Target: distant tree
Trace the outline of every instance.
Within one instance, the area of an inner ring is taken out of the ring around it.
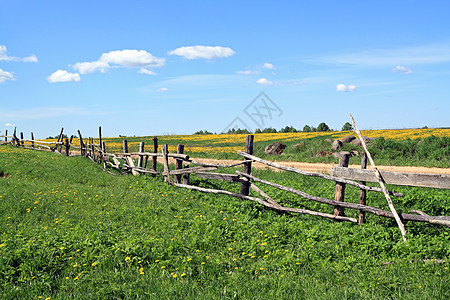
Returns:
[[[259,128],[258,127],[255,131],[255,133],[262,133],[262,130]]]
[[[270,128],[266,128],[262,130],[262,133],[277,133],[277,130],[275,128],[269,127]]]
[[[205,131],[201,130],[196,132],[193,134],[203,135],[208,134],[212,134],[214,133],[207,131],[209,130],[203,130]]]
[[[280,132],[286,133],[293,132],[297,132],[297,130],[292,126],[286,126],[286,127],[280,130]]]
[[[349,131],[353,130],[353,127],[351,123],[347,122],[343,125],[342,130],[343,131]]]
[[[310,126],[308,125],[306,125],[304,126],[302,131],[305,132],[311,132],[312,131]]]
[[[317,128],[315,127],[311,127],[311,132],[317,132]]]
[[[247,129],[243,129],[239,128],[238,129],[232,128],[228,130],[227,134],[248,134],[253,133]]]
[[[317,128],[317,131],[322,132],[330,131],[330,130],[329,126],[325,123],[323,122],[319,124]]]

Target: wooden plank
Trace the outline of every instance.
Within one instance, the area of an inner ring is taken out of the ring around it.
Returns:
[[[408,173],[384,171],[380,171],[382,177],[385,183],[389,184],[406,186],[427,187],[445,189],[450,189],[450,175],[436,174],[412,173]],[[379,182],[372,170],[364,170],[349,168],[334,167],[330,169],[330,174],[333,176],[351,180],[374,182]]]
[[[367,155],[364,151],[361,156],[361,169],[366,169],[367,167]],[[362,189],[360,189],[360,204],[365,205],[366,205],[366,191]],[[358,220],[358,224],[362,224],[365,223],[365,212],[360,210]],[[365,182],[367,181],[361,181],[360,183],[364,185],[368,184]]]
[[[245,180],[241,179],[239,175],[235,174],[216,173],[210,172],[196,172],[197,176],[204,179],[210,179],[221,180],[231,182],[246,182],[249,180]]]
[[[183,174],[200,172],[205,171],[210,171],[217,170],[217,168],[215,167],[193,167],[191,168],[187,168],[175,170],[170,171],[169,174],[172,175],[179,175]]]
[[[135,171],[136,167],[132,158],[131,157],[127,157],[125,158],[127,163],[130,167],[131,169],[132,175],[137,176],[135,175],[139,175],[139,174],[136,170]]]
[[[291,167],[284,166],[270,161],[264,160],[255,156],[246,153],[241,151],[237,151],[237,154],[257,162],[279,169],[286,171],[292,172],[306,176],[317,177],[343,183],[354,186],[358,188],[363,189],[370,191],[383,192],[381,188],[365,186],[359,183],[349,180],[335,176],[332,176],[320,173],[310,172],[305,171]],[[401,197],[403,196],[403,194],[389,191],[389,194],[394,196]]]

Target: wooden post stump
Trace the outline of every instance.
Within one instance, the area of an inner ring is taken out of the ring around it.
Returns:
[[[33,148],[35,147],[34,136],[33,132],[31,132],[31,137],[32,143],[31,141],[32,145],[32,149]]]
[[[245,152],[251,155],[253,154],[253,147],[254,135],[247,135],[246,140]],[[249,195],[250,184],[249,180],[248,182],[243,182],[241,186],[241,194],[245,196]],[[250,174],[251,172],[251,161],[250,161],[246,163],[245,162],[243,169],[243,173]]]
[[[143,161],[144,157],[143,155],[139,155],[138,162],[138,167],[142,168],[143,166]],[[145,152],[144,149],[145,149],[145,145],[144,142],[140,142],[139,147],[139,152],[141,153]]]
[[[335,201],[338,201],[343,202],[345,197],[345,185],[346,184],[337,182],[335,188]],[[339,158],[339,162],[338,166],[341,167],[348,167],[349,160],[350,154],[349,152],[341,152],[341,154]],[[334,210],[334,215],[337,216],[345,216],[344,209],[343,207],[335,207]]]
[[[22,131],[20,134],[21,139],[20,144],[23,148],[24,146],[24,136]]]
[[[68,156],[70,155],[70,145],[69,140],[67,137],[65,140],[65,155]]]

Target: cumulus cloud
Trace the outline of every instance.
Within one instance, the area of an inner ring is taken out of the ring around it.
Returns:
[[[107,53],[103,53],[98,61],[110,64],[114,64],[118,65],[122,67],[133,68],[146,68],[163,67],[165,64],[165,59],[156,57],[144,50],[120,50],[116,51],[112,51]]]
[[[3,83],[7,81],[7,80],[14,81],[15,79],[12,73],[5,71],[1,69],[0,70],[0,83]]]
[[[168,88],[164,87],[162,88],[160,88],[155,91],[159,92],[163,92],[168,91]]]
[[[211,60],[211,59],[227,57],[234,55],[235,51],[228,47],[214,46],[202,46],[198,45],[196,46],[191,46],[181,47],[174,50],[168,52],[168,55],[176,55],[185,57],[187,59],[197,59],[202,58]]]
[[[257,70],[244,70],[242,71],[236,71],[237,74],[249,75],[258,74],[261,72]]]
[[[77,73],[70,73],[64,70],[57,70],[48,77],[47,78],[48,82],[52,83],[59,82],[77,82],[81,81],[80,75]]]
[[[273,82],[265,78],[261,78],[256,81],[259,84],[266,86],[273,86],[274,84]]]
[[[93,62],[87,62],[77,63],[72,66],[73,69],[84,75],[85,74],[92,73],[98,71],[104,73],[111,67],[109,64],[99,61],[95,61]]]
[[[273,64],[269,63],[264,63],[263,66],[264,69],[269,69],[271,70],[275,68],[275,66]]]
[[[406,74],[408,74],[412,73],[412,70],[403,66],[397,65],[399,66],[397,66],[391,70],[394,72],[402,72]]]
[[[11,123],[7,123],[3,126],[8,127],[16,127],[16,125]]]
[[[354,85],[337,84],[336,87],[336,91],[341,92],[352,92],[356,90],[356,86]]]
[[[99,71],[99,72],[103,73],[112,68],[118,68],[122,67],[129,68],[139,68],[139,74],[156,75],[156,73],[148,69],[149,68],[163,67],[165,64],[165,59],[156,57],[144,50],[119,50],[103,53],[97,61],[87,62],[78,62],[71,67],[82,75]]]
[[[0,61],[9,61],[28,62],[38,62],[37,56],[33,54],[33,55],[23,58],[13,56],[9,56],[7,53],[7,49],[6,46],[2,45],[0,45]]]
[[[141,74],[153,75],[157,75],[158,74],[150,70],[143,68],[142,68],[137,72]]]

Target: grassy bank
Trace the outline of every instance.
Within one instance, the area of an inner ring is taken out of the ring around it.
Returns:
[[[0,170],[7,174],[0,178],[0,293],[4,299],[134,299],[221,299],[346,299],[350,298],[375,299],[444,299],[450,297],[450,233],[449,229],[420,223],[407,223],[408,243],[403,243],[394,221],[374,216],[367,216],[368,223],[361,226],[345,223],[337,223],[311,216],[278,214],[253,203],[225,196],[211,195],[172,187],[162,183],[162,178],[122,176],[114,176],[103,172],[89,160],[80,157],[68,158],[52,153],[32,151],[3,146],[0,150]],[[450,191],[430,189],[395,187],[396,191],[405,193],[405,197],[394,200],[398,211],[407,213],[412,207],[433,215],[450,214]],[[255,170],[256,176],[294,187],[315,195],[331,198],[334,190],[333,184],[317,178],[294,177],[290,174]],[[282,192],[264,188],[270,195],[284,204],[296,207],[332,212],[332,207],[312,203]],[[224,188],[233,191],[240,190],[237,184],[200,180],[192,176],[193,183],[200,186]],[[368,204],[387,208],[383,195],[369,193]],[[348,187],[346,199],[358,199],[359,191]],[[348,216],[355,216],[357,212],[347,211]]]

